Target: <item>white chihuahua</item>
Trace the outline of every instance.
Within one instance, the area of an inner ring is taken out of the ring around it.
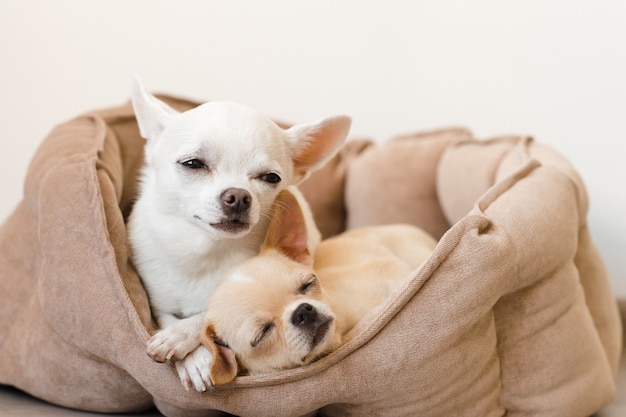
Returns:
[[[347,136],[351,122],[348,116],[329,117],[313,123],[296,125],[284,130],[267,117],[244,105],[224,102],[209,102],[182,113],[175,110],[146,91],[140,79],[135,76],[132,92],[132,101],[141,135],[147,140],[138,196],[128,222],[128,231],[132,252],[132,258],[148,294],[152,312],[161,330],[152,337],[147,346],[148,354],[158,362],[173,361],[184,387],[204,391],[210,385],[209,366],[212,357],[207,349],[198,345],[197,336],[202,330],[203,316],[207,301],[223,273],[237,263],[258,254],[271,219],[273,200],[282,189],[289,186],[307,212],[307,226],[309,230],[309,248],[313,251],[321,239],[307,205],[295,186],[334,156]]]

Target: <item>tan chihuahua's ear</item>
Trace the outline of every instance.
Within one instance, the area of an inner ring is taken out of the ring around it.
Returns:
[[[178,114],[178,112],[148,92],[145,88],[142,81],[138,75],[134,75],[131,90],[131,98],[140,131],[141,136],[148,140],[152,140],[159,136],[174,115]]]
[[[212,353],[212,359],[210,367],[210,377],[212,385],[221,385],[232,381],[237,376],[238,368],[235,352],[220,341],[216,334],[212,324],[208,324],[202,336],[202,344]]]
[[[303,180],[312,172],[320,168],[330,160],[338,151],[343,144],[348,134],[351,124],[351,117],[340,115],[325,118],[313,123],[295,125],[286,130],[291,142],[293,163],[296,174]]]
[[[271,248],[275,249],[297,262],[308,265],[312,265],[312,258],[308,248],[307,226],[303,212],[297,199],[288,189],[284,189],[279,194],[274,201],[273,214],[263,246],[263,249]]]

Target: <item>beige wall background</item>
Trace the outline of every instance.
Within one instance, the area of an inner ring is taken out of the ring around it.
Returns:
[[[304,121],[334,113],[348,113],[354,117],[353,136],[365,135],[381,141],[402,132],[453,125],[469,126],[479,138],[504,133],[527,133],[559,150],[572,161],[584,177],[592,200],[589,219],[594,237],[608,265],[617,295],[626,296],[626,163],[626,3],[622,0],[503,1],[493,0],[389,1],[345,0],[263,0],[205,1],[111,0],[1,0],[0,5],[0,223],[7,218],[20,199],[25,171],[36,148],[53,126],[93,108],[112,106],[127,100],[132,73],[140,73],[149,89],[200,99],[217,99],[245,102],[274,117],[292,121]]]

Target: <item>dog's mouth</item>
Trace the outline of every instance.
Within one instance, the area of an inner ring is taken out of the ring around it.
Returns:
[[[219,222],[210,224],[213,228],[227,233],[234,234],[240,233],[249,229],[250,225],[249,223],[240,219],[226,219]]]
[[[310,348],[309,352],[305,356],[301,358],[301,365],[309,363],[324,355],[325,346],[321,346],[326,340],[330,330],[331,326],[332,318],[329,318],[320,323],[312,337],[310,343]]]
[[[328,332],[330,327],[331,319],[326,319],[318,326],[314,335],[311,342],[312,347],[316,346],[325,339],[325,337]]]

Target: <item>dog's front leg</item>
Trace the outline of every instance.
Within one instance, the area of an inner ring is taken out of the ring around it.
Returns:
[[[208,349],[204,346],[200,345],[183,359],[174,363],[180,380],[185,389],[188,391],[193,387],[197,392],[204,392],[212,386],[210,374],[210,368],[212,360],[212,355]]]
[[[201,344],[200,337],[204,318],[203,314],[198,314],[193,316],[174,322],[154,335],[148,342],[147,347],[147,354],[158,362],[162,362],[182,360],[190,353],[196,349]]]

